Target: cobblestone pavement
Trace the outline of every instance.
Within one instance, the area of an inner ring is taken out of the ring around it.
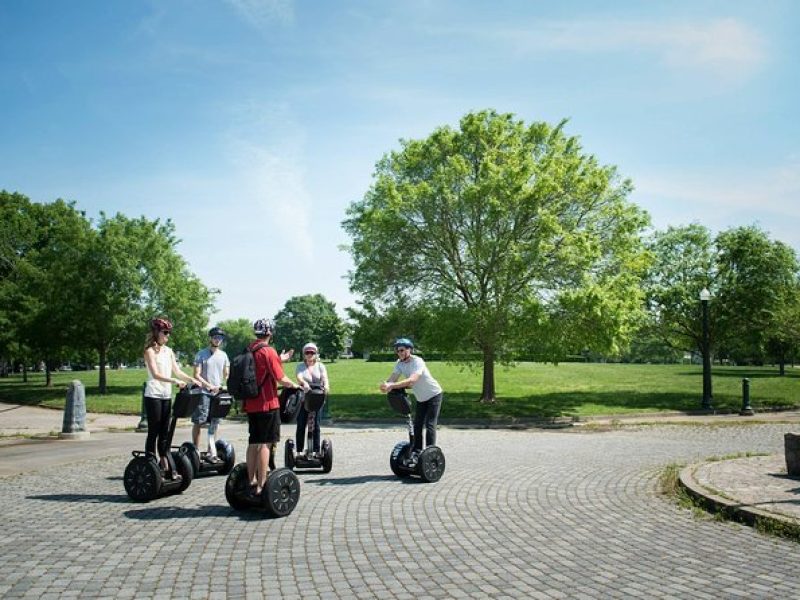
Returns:
[[[224,477],[198,478],[185,493],[138,505],[127,500],[121,478],[129,452],[0,479],[4,534],[0,540],[0,596],[7,598],[105,597],[132,598],[448,598],[728,598],[800,598],[800,554],[795,542],[761,535],[749,527],[697,517],[658,495],[658,475],[666,464],[742,452],[777,452],[782,446],[786,425],[768,424],[736,427],[652,426],[601,432],[574,432],[442,429],[439,440],[447,456],[447,472],[438,484],[409,483],[392,477],[387,462],[393,444],[404,437],[403,429],[334,429],[335,462],[332,474],[303,474],[301,500],[290,517],[272,520],[230,510],[223,495]],[[232,439],[243,456],[244,437]]]

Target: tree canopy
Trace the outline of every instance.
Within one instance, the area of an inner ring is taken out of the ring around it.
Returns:
[[[275,345],[278,349],[293,349],[298,353],[304,344],[311,342],[317,343],[321,357],[335,359],[343,349],[346,330],[345,325],[336,313],[335,304],[329,301],[320,293],[293,297],[289,299],[275,317],[276,326]]]
[[[564,134],[565,121],[554,126],[540,121],[527,125],[513,116],[488,110],[464,115],[457,130],[443,126],[423,140],[402,140],[400,150],[387,153],[377,164],[373,184],[362,200],[352,203],[343,226],[352,238],[351,252],[356,266],[350,277],[351,288],[380,306],[423,304],[461,309],[462,341],[483,352],[484,374],[482,400],[494,401],[494,361],[513,351],[522,339],[533,339],[541,351],[555,358],[568,347],[590,345],[609,352],[623,346],[632,331],[642,298],[638,282],[647,260],[639,235],[648,222],[646,214],[627,200],[632,184],[620,179],[614,167],[600,165],[596,158],[584,153],[578,139]]]
[[[22,195],[0,192],[0,208],[3,218],[0,228],[0,296],[4,301],[0,314],[0,323],[6,326],[0,339],[3,356],[44,359],[48,369],[56,362],[79,353],[95,353],[100,365],[99,384],[101,393],[105,393],[105,364],[111,356],[127,360],[140,358],[149,319],[156,315],[168,316],[175,324],[175,336],[170,342],[177,350],[192,353],[204,343],[204,333],[215,292],[206,288],[176,251],[178,243],[172,222],[151,221],[143,217],[132,219],[120,214],[110,217],[102,214],[96,225],[70,203],[59,200],[48,204],[34,203]]]

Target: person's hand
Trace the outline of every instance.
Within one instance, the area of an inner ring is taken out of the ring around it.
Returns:
[[[285,362],[289,361],[292,357],[294,353],[293,349],[286,350],[284,349],[280,354],[280,356],[281,362]]]
[[[389,391],[390,387],[388,382],[383,382],[380,384],[380,388],[381,392],[385,393]]]
[[[307,382],[304,381],[300,383],[304,391],[306,392],[310,391],[311,387]]]
[[[219,393],[221,389],[220,386],[213,386],[209,388],[209,392],[210,390],[215,395]]]
[[[187,383],[181,380],[177,380],[176,383],[176,384],[181,390],[185,388]]]

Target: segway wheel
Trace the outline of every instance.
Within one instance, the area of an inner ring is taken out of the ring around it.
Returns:
[[[124,475],[124,486],[127,493],[131,499],[137,502],[147,502],[157,497],[159,493],[162,483],[162,479],[159,467],[157,463],[153,458],[144,456],[137,456],[130,461],[125,470]]]
[[[418,464],[418,472],[423,480],[430,483],[437,482],[442,476],[445,470],[445,458],[443,453],[439,447],[435,446],[429,446],[420,454]]]
[[[216,440],[215,445],[218,458],[221,458],[224,462],[222,466],[218,471],[220,474],[225,475],[229,474],[234,467],[236,458],[235,451],[233,445],[223,440]]]
[[[231,507],[235,510],[245,510],[250,506],[244,498],[249,484],[246,463],[239,463],[233,467],[228,476],[225,486],[225,493],[226,499]]]
[[[410,444],[407,442],[400,442],[395,445],[390,457],[390,467],[392,471],[397,477],[404,478],[410,477],[411,473],[402,466],[401,460],[406,457],[410,448]]]
[[[171,453],[176,466],[176,469],[182,480],[180,485],[175,492],[179,494],[183,492],[189,487],[193,480],[194,470],[190,459],[184,454],[178,450]]]
[[[333,463],[333,446],[332,442],[328,439],[323,439],[321,447],[322,458],[321,460],[323,473],[330,473],[332,469]]]
[[[285,453],[284,458],[285,468],[292,470],[294,469],[296,461],[295,460],[295,446],[293,440],[290,438],[285,441]]]
[[[184,442],[180,447],[179,451],[185,455],[189,460],[193,470],[193,477],[197,477],[200,470],[200,456],[198,451],[194,444],[190,442]]]
[[[284,468],[271,472],[264,487],[262,495],[262,503],[268,514],[274,517],[284,517],[289,515],[293,511],[299,500],[300,494],[300,485],[299,480],[295,474],[291,470]]]

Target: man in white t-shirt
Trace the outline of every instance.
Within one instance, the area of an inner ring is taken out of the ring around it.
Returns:
[[[215,441],[218,430],[220,419],[216,418],[209,420],[210,398],[219,392],[227,380],[230,364],[227,354],[220,348],[225,338],[225,331],[218,327],[213,327],[209,332],[209,346],[199,351],[196,355],[194,361],[194,377],[200,381],[208,393],[204,393],[201,401],[192,415],[193,430],[192,435],[194,446],[200,450],[200,436],[201,426],[208,421],[208,442],[207,453],[202,458],[212,463],[222,462],[217,456]]]
[[[398,358],[393,371],[389,379],[381,384],[380,389],[385,393],[395,389],[410,388],[416,399],[416,407],[414,417],[414,456],[423,449],[422,430],[424,426],[426,434],[425,438],[426,446],[436,445],[436,429],[443,396],[443,391],[440,385],[431,375],[423,359],[413,354],[414,345],[409,338],[398,338],[394,345]]]

